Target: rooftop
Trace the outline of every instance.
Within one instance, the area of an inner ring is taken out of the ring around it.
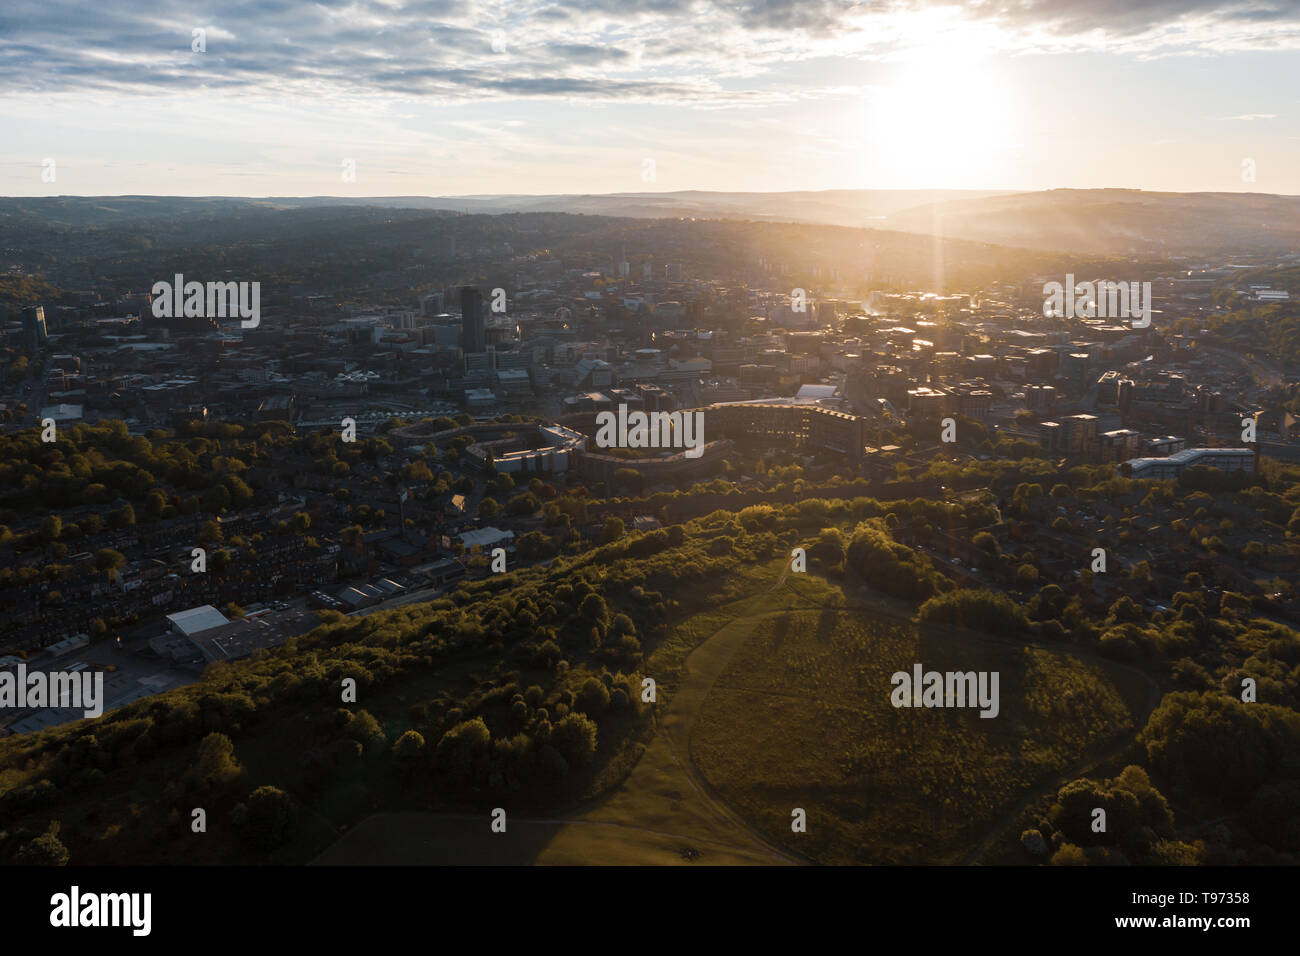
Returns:
[[[191,636],[216,627],[221,627],[230,623],[229,619],[212,605],[205,605],[167,615],[167,619],[179,630],[187,636]]]

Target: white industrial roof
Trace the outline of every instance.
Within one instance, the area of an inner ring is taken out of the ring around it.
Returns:
[[[497,543],[501,541],[513,539],[513,532],[500,530],[494,527],[489,527],[466,532],[458,537],[467,548],[479,547]]]
[[[229,619],[212,605],[204,605],[167,615],[167,619],[178,629],[188,636],[230,623]]]

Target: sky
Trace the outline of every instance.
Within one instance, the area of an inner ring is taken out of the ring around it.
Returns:
[[[1176,191],[1300,192],[1300,0],[975,0],[957,5],[916,0],[366,0],[187,2],[183,0],[5,0],[0,6],[0,195],[381,196],[648,192],[690,189],[753,191],[916,188],[1019,189],[1118,187]]]

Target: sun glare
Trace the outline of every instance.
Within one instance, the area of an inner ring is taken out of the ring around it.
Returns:
[[[898,63],[886,84],[876,88],[868,112],[867,136],[876,156],[877,174],[892,187],[958,188],[995,185],[1004,178],[1000,174],[1013,144],[1015,117],[1007,88],[987,61],[961,44],[948,43],[914,51],[906,60]]]

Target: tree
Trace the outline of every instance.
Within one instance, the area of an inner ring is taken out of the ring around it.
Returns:
[[[273,786],[260,786],[252,792],[247,802],[243,825],[246,837],[253,846],[262,850],[272,849],[285,843],[292,834],[296,820],[296,808],[290,796],[282,790]]]
[[[145,504],[146,515],[151,519],[156,520],[162,517],[164,511],[168,506],[168,502],[166,494],[160,489],[154,489],[150,491]]]
[[[1240,799],[1254,792],[1260,785],[1300,774],[1296,755],[1300,753],[1300,713],[1269,703],[1247,703],[1220,694],[1178,691],[1166,694],[1148,720],[1140,738],[1145,747],[1152,768],[1178,782],[1188,784],[1205,793]]]
[[[68,864],[69,854],[66,848],[58,838],[60,823],[53,820],[45,832],[23,845],[16,855],[17,862],[24,865],[63,866]]]
[[[126,562],[125,556],[119,552],[112,549],[105,548],[96,552],[94,562],[96,570],[107,572],[110,580],[115,578],[117,570],[124,566]]]
[[[223,485],[213,485],[203,497],[203,507],[214,514],[223,514],[230,506],[230,489]]]
[[[1052,856],[1050,861],[1052,865],[1061,866],[1087,866],[1088,858],[1082,848],[1070,843],[1063,843]]]
[[[408,730],[395,741],[392,747],[392,753],[395,762],[404,773],[410,773],[417,766],[425,751],[425,738],[415,730]]]
[[[1158,840],[1174,837],[1174,818],[1167,800],[1151,783],[1145,771],[1139,766],[1129,765],[1113,780],[1074,779],[1058,789],[1056,801],[1049,812],[1050,824],[1069,843],[1084,847],[1109,847],[1118,855],[1104,859],[1138,863],[1155,862],[1147,859]],[[1092,828],[1093,814],[1096,809],[1105,810],[1107,826],[1104,831],[1094,832]]]
[[[480,716],[457,724],[443,734],[436,748],[435,757],[439,766],[457,782],[467,782],[473,773],[476,760],[487,753],[491,739],[490,732]]]
[[[597,726],[591,719],[581,714],[570,713],[557,721],[553,726],[550,743],[557,749],[569,765],[584,766],[590,763],[594,758],[597,746]]]
[[[948,582],[932,568],[927,558],[892,540],[882,527],[865,522],[855,531],[846,554],[846,565],[858,574],[872,587],[911,601],[923,601],[947,586]]]
[[[962,589],[944,593],[928,599],[918,610],[918,620],[929,623],[962,627],[1002,634],[1013,634],[1028,630],[1028,620],[1023,609],[1004,593],[985,590]]]
[[[61,516],[51,514],[44,517],[40,523],[38,535],[41,541],[45,543],[49,543],[58,540],[62,533],[63,528]]]
[[[589,594],[582,600],[579,610],[583,619],[592,623],[601,623],[605,621],[608,615],[608,606],[603,597],[593,592]]]
[[[611,543],[619,540],[624,536],[625,530],[625,526],[623,520],[616,516],[610,516],[605,522],[602,529],[601,542],[605,544]]]
[[[478,508],[478,513],[480,517],[488,519],[496,518],[500,512],[500,507],[497,501],[488,497],[484,497],[480,502]]]
[[[816,539],[807,549],[808,556],[828,567],[834,568],[843,563],[847,542],[845,535],[838,528],[824,528]]]
[[[236,508],[242,508],[251,502],[254,496],[252,489],[237,475],[229,474],[222,477],[222,483],[229,493],[231,504]]]
[[[620,490],[631,493],[640,493],[644,487],[644,478],[640,472],[631,468],[619,468],[611,475],[611,485]]]
[[[367,711],[363,709],[352,714],[344,728],[344,735],[365,745],[377,738],[382,740],[384,736],[382,728],[376,719]]]
[[[610,692],[603,682],[593,676],[585,681],[576,698],[576,708],[592,717],[599,717],[607,710],[610,702]]]
[[[406,481],[423,482],[433,481],[433,475],[427,464],[419,459],[408,464],[405,468],[403,474]]]
[[[1123,595],[1111,605],[1107,619],[1109,623],[1142,623],[1144,619],[1144,614],[1140,606],[1127,595]]]
[[[215,789],[231,783],[241,775],[243,769],[235,758],[233,741],[226,735],[218,732],[207,734],[199,744],[197,761],[186,773],[187,782],[200,789]]]
[[[545,775],[554,779],[562,778],[568,771],[569,767],[568,763],[558,749],[553,745],[548,743],[542,746],[538,754],[538,766]]]
[[[532,492],[525,492],[509,500],[508,511],[511,515],[520,516],[530,515],[536,512],[541,506],[540,502]]]
[[[534,561],[554,553],[555,549],[551,539],[546,535],[538,531],[524,533],[516,542],[516,552],[519,558],[524,561]]]

